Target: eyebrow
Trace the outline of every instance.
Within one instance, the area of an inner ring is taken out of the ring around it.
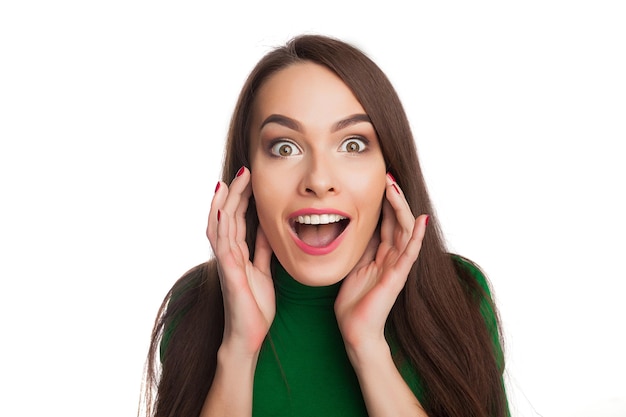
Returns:
[[[270,123],[275,123],[296,131],[302,133],[303,129],[299,122],[286,116],[278,114],[272,114],[265,119],[261,124],[260,129],[261,129],[266,125]],[[367,114],[355,114],[339,121],[333,125],[331,132],[335,132],[355,124],[364,122],[372,124],[371,120]]]
[[[332,132],[335,132],[358,123],[365,122],[372,124],[371,120],[367,114],[354,114],[345,119],[338,122],[332,127]]]

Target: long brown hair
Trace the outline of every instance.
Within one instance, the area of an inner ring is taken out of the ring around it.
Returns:
[[[315,35],[305,35],[293,39],[283,47],[273,50],[260,60],[249,76],[241,92],[231,121],[226,148],[222,179],[228,183],[242,165],[250,167],[248,145],[252,109],[257,91],[269,76],[294,63],[308,61],[323,65],[337,74],[352,91],[369,116],[377,133],[387,167],[401,187],[414,214],[429,213],[431,218],[418,260],[411,270],[405,287],[398,297],[387,321],[388,332],[398,345],[401,361],[408,361],[420,377],[425,389],[422,405],[430,417],[502,417],[506,415],[506,398],[502,384],[503,360],[480,311],[481,300],[488,298],[472,274],[457,264],[446,250],[439,226],[428,196],[409,124],[398,96],[384,73],[361,51],[336,39]],[[215,260],[211,260],[190,270],[181,277],[167,295],[159,311],[153,332],[147,367],[146,392],[147,414],[159,417],[174,416],[198,416],[213,380],[224,323],[223,304]],[[258,222],[254,201],[250,201],[247,213],[247,241],[252,258]]]

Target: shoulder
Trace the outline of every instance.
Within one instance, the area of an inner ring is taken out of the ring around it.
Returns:
[[[491,298],[491,290],[490,285],[485,273],[483,271],[477,264],[467,258],[464,257],[457,254],[450,254],[455,267],[461,278],[471,278],[472,283],[477,284],[487,297]]]
[[[491,287],[488,278],[481,268],[474,262],[464,257],[455,254],[451,254],[455,268],[460,279],[466,290],[475,302],[480,304],[481,313],[489,323],[497,319],[497,315],[492,295]]]
[[[491,285],[486,275],[480,267],[472,261],[459,255],[451,254],[453,261],[461,279],[466,285],[473,298],[477,303],[488,330],[491,336],[495,351],[496,360],[501,370],[504,367],[503,342],[501,335],[501,329],[499,316],[497,308],[493,298]]]

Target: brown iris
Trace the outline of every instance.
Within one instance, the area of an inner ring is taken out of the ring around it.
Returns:
[[[281,145],[278,150],[280,156],[289,156],[291,155],[293,151],[291,146],[286,144]]]
[[[346,144],[346,148],[347,152],[359,152],[360,150],[360,144],[357,142],[355,141],[351,141]]]

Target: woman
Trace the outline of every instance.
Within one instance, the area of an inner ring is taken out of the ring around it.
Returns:
[[[401,416],[503,416],[509,414],[502,382],[503,362],[496,312],[484,277],[470,261],[447,253],[426,190],[409,125],[395,91],[379,68],[360,51],[338,40],[319,36],[301,36],[266,55],[254,68],[242,90],[230,126],[222,179],[216,187],[206,232],[216,258],[189,271],[172,288],[163,303],[155,325],[149,359],[148,387],[157,386],[154,416],[342,415]]]

